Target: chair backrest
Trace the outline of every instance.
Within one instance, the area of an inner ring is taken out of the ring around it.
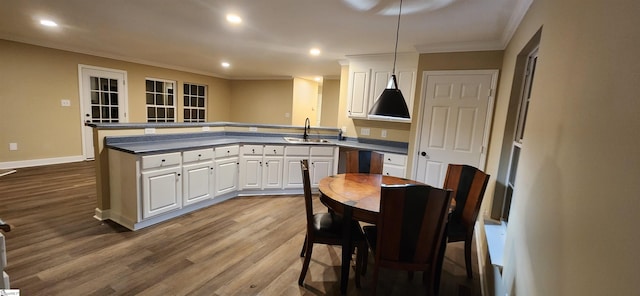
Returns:
[[[476,221],[488,181],[490,176],[482,171],[472,166],[467,165],[449,164],[443,188],[453,190],[453,197],[456,202],[456,207],[451,216],[451,222],[463,224],[466,227],[473,227]]]
[[[313,205],[310,180],[308,161],[307,159],[300,160],[303,185],[305,202],[305,206],[308,228],[313,222]]]
[[[352,150],[346,152],[346,173],[363,173],[378,174],[382,174],[383,163],[384,161],[383,154],[372,151],[360,150]]]
[[[442,240],[445,236],[444,232],[451,200],[451,191],[432,187],[427,185],[407,184],[409,185],[383,185],[381,189],[380,210],[377,226],[376,261],[382,266],[410,270],[423,270],[435,267]]]

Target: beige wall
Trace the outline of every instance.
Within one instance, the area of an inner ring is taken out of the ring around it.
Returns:
[[[178,98],[182,93],[182,82],[202,83],[209,86],[208,99],[209,108],[208,121],[231,121],[229,97],[230,89],[227,80],[213,77],[81,54],[18,43],[0,39],[0,107],[0,163],[13,164],[20,162],[47,159],[59,160],[63,162],[82,159],[82,122],[80,108],[78,78],[78,64],[80,64],[127,71],[128,84],[129,122],[146,122],[144,92],[145,77],[169,79],[177,81]],[[18,151],[8,151],[9,143],[18,143]],[[61,99],[71,100],[71,107],[61,107]],[[182,105],[179,101],[177,112],[179,122],[182,118]]]
[[[326,77],[323,81],[322,90],[322,100],[321,121],[321,125],[327,127],[338,127],[339,104],[340,94],[340,79],[326,79]]]
[[[230,81],[231,89],[231,114],[230,121],[236,122],[255,123],[284,124],[291,124],[291,115],[293,108],[292,102],[293,90],[293,80],[234,80]],[[285,117],[287,113],[290,117]]]
[[[310,125],[316,125],[317,119],[317,107],[319,87],[318,82],[300,78],[294,78],[293,95],[293,107],[291,124],[299,126],[304,126],[306,118],[310,118]]]
[[[535,1],[506,50],[495,121],[503,120],[511,86],[515,58],[526,42],[543,26],[538,63],[515,190],[506,240],[504,283],[510,295],[636,295],[638,291],[636,280],[640,269],[635,253],[640,240],[636,226],[640,224],[640,201],[640,155],[637,148],[640,143],[637,132],[640,128],[640,102],[635,94],[640,93],[640,60],[637,54],[640,50],[640,21],[636,15],[640,8],[640,2],[634,0],[606,1]],[[501,135],[499,127],[495,127],[491,145],[499,145]],[[496,169],[497,148],[490,155],[490,170]]]

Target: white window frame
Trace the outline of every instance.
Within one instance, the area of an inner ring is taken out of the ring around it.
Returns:
[[[207,122],[207,99],[208,85],[195,83],[185,82],[183,85],[182,101],[183,103],[183,122]],[[197,106],[200,99],[202,99],[203,103],[202,107]],[[193,87],[196,87],[197,93],[192,93]],[[193,100],[196,100],[196,106],[192,106]],[[185,89],[188,85],[190,92],[186,92]],[[201,95],[199,89],[201,87],[203,88],[203,92]],[[197,114],[195,119],[193,115],[194,110]],[[186,104],[186,100],[189,100],[189,104]],[[190,112],[189,116],[187,116],[187,112]]]
[[[149,77],[145,77],[145,110],[147,122],[177,122],[177,110],[176,105],[177,95],[176,91],[177,82],[173,80],[169,80]],[[154,81],[154,89],[151,93],[147,88],[147,81]],[[165,85],[160,93],[155,87],[156,82],[161,82]],[[157,95],[164,96],[163,101],[168,103],[162,104],[157,104]],[[158,110],[162,110],[165,109],[164,117],[159,119],[157,116]],[[154,114],[156,114],[154,118],[149,118],[149,108],[154,108]],[[173,93],[169,92],[170,88],[167,88],[167,83],[173,83]],[[153,104],[149,104],[149,95],[153,95]],[[168,117],[169,110],[172,110],[173,114],[172,118]],[[170,106],[167,101],[172,100],[172,104]]]

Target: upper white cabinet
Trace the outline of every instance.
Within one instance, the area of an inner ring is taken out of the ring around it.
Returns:
[[[348,96],[347,113],[350,118],[368,119],[368,112],[387,85],[392,74],[393,66],[393,55],[381,55],[349,56],[349,65]],[[415,94],[418,59],[418,54],[398,54],[396,65],[396,75],[398,82],[398,87],[402,92],[410,113],[413,111],[413,101]],[[406,119],[399,119],[395,121],[411,121]]]

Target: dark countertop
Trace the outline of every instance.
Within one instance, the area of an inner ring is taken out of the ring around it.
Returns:
[[[153,154],[202,149],[216,146],[220,146],[236,144],[287,145],[335,146],[355,149],[376,151],[401,154],[407,154],[408,147],[407,143],[376,140],[365,140],[351,139],[341,140],[326,138],[330,142],[326,143],[311,144],[309,143],[291,143],[286,141],[283,137],[300,137],[300,135],[282,134],[226,132],[218,132],[214,133],[197,133],[166,135],[122,136],[105,137],[105,147],[128,153],[135,154]]]

